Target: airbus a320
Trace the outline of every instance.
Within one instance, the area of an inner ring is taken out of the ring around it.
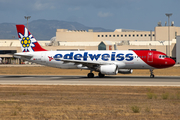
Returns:
[[[93,71],[98,72],[99,72],[98,76],[100,77],[104,77],[106,75],[115,75],[119,73],[126,74],[131,74],[133,71],[133,69],[149,69],[150,71],[150,78],[154,78],[153,70],[155,69],[159,69],[166,68],[173,66],[175,63],[175,61],[167,56],[166,54],[158,51],[144,50],[104,50],[82,51],[49,51],[41,47],[34,37],[28,30],[24,25],[16,25],[17,31],[21,46],[22,52],[14,54],[14,57],[27,61],[47,66],[59,68],[64,69],[81,69],[90,70],[90,73],[86,74],[88,78],[92,78],[95,76],[94,75]]]

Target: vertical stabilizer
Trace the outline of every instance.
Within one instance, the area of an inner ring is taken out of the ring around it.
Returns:
[[[29,31],[24,25],[16,25],[17,31],[21,46],[22,52],[28,52],[43,51],[48,51],[44,49],[43,49],[33,36]]]

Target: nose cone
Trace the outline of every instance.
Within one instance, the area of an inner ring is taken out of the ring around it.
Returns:
[[[175,64],[175,62],[172,58],[171,63],[171,65],[174,66]]]
[[[166,63],[165,61],[166,66],[169,67],[174,66],[175,65],[175,61],[173,59],[169,58],[167,61]]]

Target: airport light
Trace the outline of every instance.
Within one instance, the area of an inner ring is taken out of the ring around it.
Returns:
[[[168,18],[168,47],[169,45],[168,49],[169,48],[168,52],[169,54],[169,58],[170,56],[170,16],[172,16],[172,13],[167,13],[165,14]]]
[[[27,19],[27,30],[28,28],[28,19],[32,18],[30,17],[32,16],[24,16],[25,19]]]

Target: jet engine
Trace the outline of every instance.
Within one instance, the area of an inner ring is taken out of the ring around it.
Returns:
[[[131,69],[118,69],[118,73],[125,74],[130,74],[134,71]]]
[[[101,65],[99,69],[99,72],[100,70],[101,74],[112,75],[116,75],[118,72],[118,66],[116,65]]]

